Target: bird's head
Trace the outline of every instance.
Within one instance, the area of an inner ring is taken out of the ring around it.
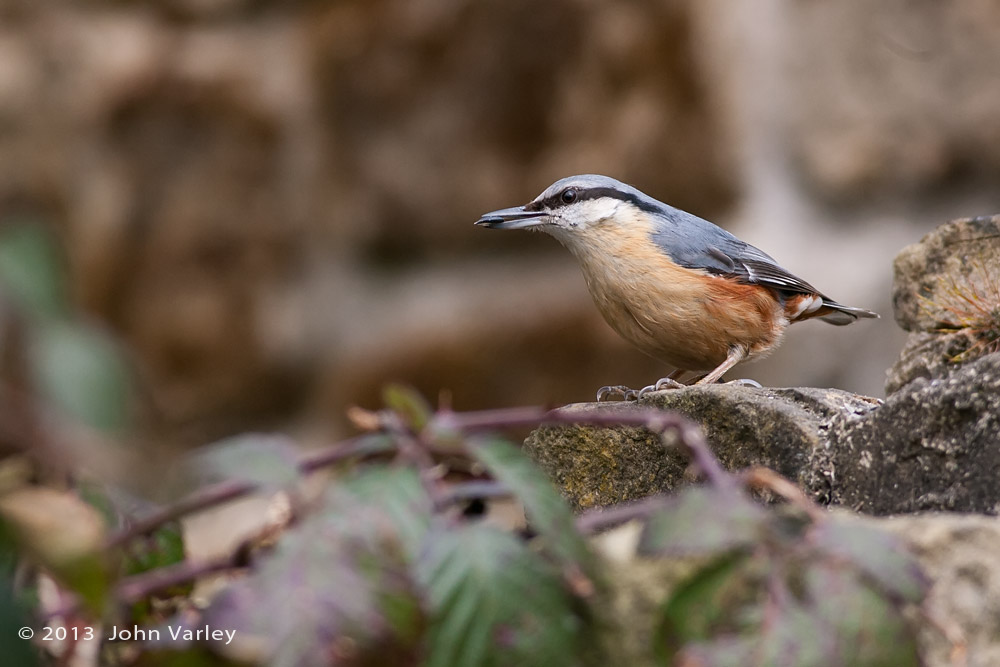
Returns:
[[[547,232],[571,247],[578,238],[601,230],[613,231],[618,227],[631,224],[645,215],[658,210],[663,205],[633,187],[609,177],[598,175],[578,175],[559,180],[526,205],[494,211],[483,215],[475,224],[494,229],[528,229]]]

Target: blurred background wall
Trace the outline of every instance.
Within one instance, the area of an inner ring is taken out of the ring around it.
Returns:
[[[0,220],[32,218],[53,226],[65,243],[79,305],[129,343],[159,429],[198,441],[249,428],[309,425],[330,436],[343,431],[347,405],[378,406],[380,385],[392,379],[412,383],[432,397],[447,389],[456,409],[589,400],[601,384],[644,385],[665,370],[628,347],[599,319],[572,258],[548,236],[477,229],[471,224],[483,211],[526,202],[558,177],[585,172],[606,173],[725,226],[842,302],[875,309],[884,319],[840,329],[813,322],[794,327],[777,353],[736,373],[768,384],[834,386],[876,395],[902,340],[888,301],[893,256],[944,219],[1000,211],[1000,4],[986,0],[945,3],[928,0],[583,1],[578,0],[367,0],[275,2],[267,0],[0,0]]]

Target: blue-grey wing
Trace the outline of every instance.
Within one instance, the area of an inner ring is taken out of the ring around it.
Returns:
[[[816,288],[784,269],[770,256],[710,222],[672,207],[658,217],[652,237],[655,244],[676,263],[687,268],[703,270],[712,274],[731,278],[746,284],[756,284],[794,293],[820,294]]]

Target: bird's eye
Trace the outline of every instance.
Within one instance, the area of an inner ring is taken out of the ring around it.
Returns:
[[[564,204],[570,204],[576,201],[577,197],[577,191],[572,188],[568,188],[562,192],[560,198]]]

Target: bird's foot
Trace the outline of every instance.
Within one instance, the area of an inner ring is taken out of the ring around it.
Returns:
[[[620,396],[624,401],[637,400],[639,392],[624,385],[616,385],[614,386],[603,386],[598,390],[596,399],[599,403],[609,397]]]
[[[678,389],[687,386],[669,377],[665,377],[658,380],[655,384],[647,386],[637,392],[637,399],[641,398],[648,393],[665,389]]]
[[[746,378],[741,378],[725,382],[724,384],[731,385],[744,386],[756,388],[762,388],[762,385],[756,381],[752,379]]]

